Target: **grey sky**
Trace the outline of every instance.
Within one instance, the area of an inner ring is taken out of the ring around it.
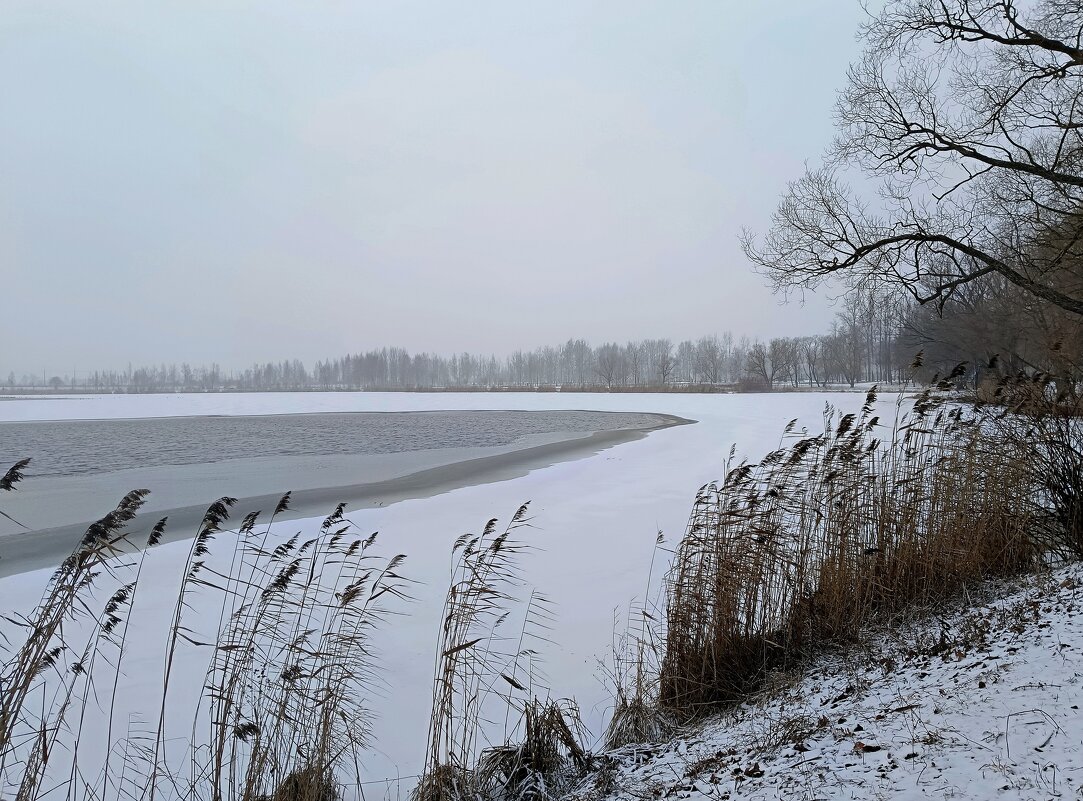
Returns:
[[[506,351],[582,336],[596,342],[655,336],[678,339],[726,329],[755,336],[820,331],[831,314],[823,301],[780,307],[745,263],[735,239],[742,224],[763,230],[780,191],[830,139],[832,99],[858,49],[853,37],[862,14],[856,0],[661,2],[339,2],[333,3],[71,2],[5,0],[0,18],[0,369],[54,372],[173,359],[241,366],[254,359],[315,358],[386,344],[436,351]]]

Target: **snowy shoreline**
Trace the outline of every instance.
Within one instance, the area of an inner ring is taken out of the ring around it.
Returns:
[[[604,769],[585,778],[563,801],[635,801],[646,798],[675,798],[693,801],[720,801],[724,799],[947,798],[969,801],[1078,797],[1083,756],[1083,639],[1077,614],[1083,599],[1083,564],[1076,562],[1034,575],[989,582],[980,593],[949,609],[912,611],[909,620],[871,632],[866,642],[825,652],[793,672],[773,675],[768,687],[744,703],[676,733],[669,741],[631,745],[603,755]]]

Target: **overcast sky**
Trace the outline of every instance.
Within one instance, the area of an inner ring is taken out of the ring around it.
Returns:
[[[854,34],[863,14],[856,0],[656,2],[291,2],[71,2],[4,0],[0,25],[0,369],[55,372],[173,360],[237,367],[257,359],[318,358],[390,343],[414,350],[505,352],[580,336],[600,341],[660,336],[679,339],[727,329],[757,337],[824,330],[832,313],[823,299],[781,307],[740,254],[736,236],[743,224],[763,231],[780,191],[830,141],[832,101],[857,50]]]

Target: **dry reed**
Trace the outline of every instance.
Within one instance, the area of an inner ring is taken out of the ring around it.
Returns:
[[[424,772],[412,796],[415,801],[545,801],[588,768],[590,759],[580,743],[583,734],[575,701],[541,699],[534,642],[545,640],[549,620],[548,601],[536,591],[529,592],[518,633],[503,631],[520,600],[521,581],[517,558],[528,548],[512,535],[529,523],[524,503],[501,532],[491,519],[479,536],[465,535],[455,542],[452,579],[443,608],[434,675],[433,702]],[[502,705],[504,713],[504,743],[480,749],[484,720]]]
[[[433,700],[423,776],[413,794],[414,801],[458,801],[476,796],[478,789],[473,769],[478,755],[477,746],[482,709],[488,697],[498,691],[497,682],[523,686],[509,668],[517,666],[521,650],[509,654],[509,640],[500,629],[509,616],[507,607],[514,602],[513,590],[520,586],[517,558],[526,547],[511,535],[527,523],[527,503],[518,508],[507,527],[499,532],[496,519],[489,520],[480,535],[461,535],[453,545],[454,564],[451,583],[443,606],[434,673]]]
[[[931,389],[918,395],[907,412],[900,407],[883,441],[872,390],[858,414],[842,414],[826,409],[824,433],[812,435],[788,425],[783,446],[755,464],[729,464],[724,482],[701,488],[667,579],[665,650],[660,673],[660,701],[686,718],[741,699],[757,689],[770,671],[785,668],[823,643],[852,640],[871,621],[913,605],[937,603],[988,577],[1014,573],[1035,565],[1041,552],[1031,533],[1040,514],[1023,449],[1012,447],[996,436],[985,416],[968,414]]]
[[[663,614],[663,603],[653,596],[653,584],[655,563],[665,541],[663,533],[658,532],[648,574],[646,590],[642,604],[629,604],[628,623],[623,631],[615,629],[609,664],[602,666],[605,682],[611,689],[614,705],[612,714],[603,737],[605,750],[612,750],[629,744],[661,741],[674,728],[671,716],[659,703],[659,675],[663,644],[659,636],[659,622]]]
[[[590,767],[591,760],[580,743],[583,731],[578,708],[573,701],[539,700],[535,698],[528,701],[522,706],[520,722],[515,737],[502,745],[483,750],[474,771],[476,783],[482,797],[496,801],[546,801],[558,794]]]
[[[146,499],[147,490],[129,492],[113,512],[90,526],[75,550],[54,573],[36,609],[23,617],[12,611],[7,620],[24,633],[23,642],[0,649],[0,796],[28,801],[59,792],[71,801],[125,797],[244,801],[329,801],[340,796],[341,785],[360,783],[360,755],[371,719],[363,703],[376,679],[370,632],[406,597],[407,582],[398,572],[403,556],[383,560],[371,554],[377,535],[361,536],[338,507],[311,538],[296,537],[272,546],[270,521],[257,532],[255,514],[248,515],[216,554],[216,537],[223,531],[233,499],[223,498],[208,507],[182,566],[182,579],[167,637],[157,720],[146,732],[133,727],[115,734],[114,711],[129,635],[130,611],[139,590],[147,553],[131,546],[127,528]],[[184,711],[169,704],[171,679],[183,649],[208,650],[211,658],[198,708]],[[167,718],[192,715],[185,769],[167,751]],[[208,619],[187,620],[198,593],[218,598],[219,620],[208,639],[195,633]],[[105,759],[89,773],[80,759],[80,743],[93,739],[104,741]],[[0,489],[10,491],[21,478],[25,460],[0,478]],[[167,524],[163,518],[150,528],[147,547],[158,544]],[[114,585],[106,597],[97,598],[96,585]],[[288,507],[288,494],[274,511],[277,515]],[[97,704],[108,714],[88,715]]]

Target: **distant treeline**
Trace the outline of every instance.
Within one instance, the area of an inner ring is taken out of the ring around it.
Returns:
[[[124,370],[97,370],[75,375],[7,375],[7,390],[15,392],[163,392],[388,390],[593,390],[597,391],[719,389],[755,391],[849,385],[872,381],[889,385],[910,379],[910,364],[920,344],[912,333],[915,309],[895,297],[854,292],[843,299],[829,332],[816,335],[755,340],[726,333],[677,342],[665,338],[593,345],[581,338],[500,357],[494,355],[413,353],[399,347],[385,347],[314,362],[311,367],[296,359],[256,364],[241,371],[224,370],[217,364],[193,366],[187,363],[130,367]]]

